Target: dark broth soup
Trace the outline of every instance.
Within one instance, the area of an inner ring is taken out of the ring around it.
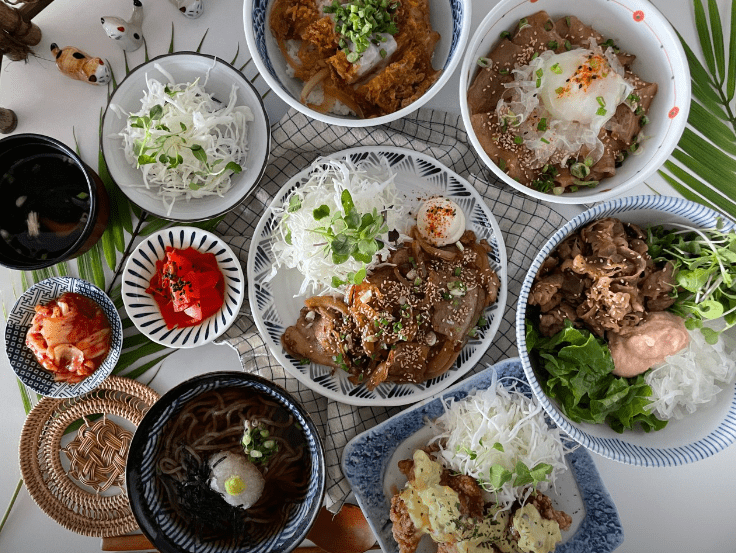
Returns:
[[[79,239],[87,220],[90,209],[90,196],[85,174],[73,161],[63,154],[50,152],[24,157],[3,168],[0,180],[0,205],[4,206],[4,216],[0,222],[0,246],[7,257],[20,259],[53,259],[59,257]]]
[[[256,543],[278,531],[284,524],[293,504],[304,499],[308,486],[309,451],[299,425],[287,411],[275,401],[248,390],[235,388],[223,391],[210,391],[188,402],[167,426],[156,466],[166,501],[174,514],[184,525],[194,528],[199,540],[231,544]],[[259,500],[247,510],[230,505],[209,486],[210,472],[208,461],[211,457],[225,451],[244,453],[241,443],[245,420],[263,422],[279,445],[279,452],[265,464],[255,464],[265,479],[265,487]]]

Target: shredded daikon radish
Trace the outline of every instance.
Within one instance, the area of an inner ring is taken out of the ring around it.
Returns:
[[[566,451],[558,428],[550,428],[545,419],[544,412],[537,402],[516,390],[513,385],[509,388],[499,384],[495,373],[491,386],[486,390],[476,392],[459,401],[448,400],[445,404],[445,413],[435,421],[441,433],[429,442],[440,445],[439,454],[442,462],[447,468],[475,478],[483,490],[491,494],[489,498],[503,510],[508,510],[517,499],[523,503],[534,490],[531,486],[513,486],[513,479],[504,483],[500,488],[494,489],[490,476],[491,469],[495,464],[513,472],[520,461],[530,469],[542,462],[552,466],[546,481],[540,482],[536,489],[543,492],[555,484],[555,477],[568,469],[564,457]]]
[[[356,210],[361,214],[372,213],[374,209],[383,216],[389,230],[397,228],[403,211],[393,180],[394,176],[385,160],[381,158],[381,166],[377,167],[372,163],[368,166],[361,162],[355,164],[350,161],[319,158],[312,165],[308,181],[294,190],[286,199],[282,207],[274,210],[280,222],[275,230],[272,248],[275,259],[270,278],[274,276],[281,266],[297,268],[304,277],[298,295],[323,293],[329,291],[343,291],[333,286],[333,277],[348,281],[348,275],[366,268],[370,269],[388,258],[389,250],[388,231],[375,238],[382,242],[382,246],[373,257],[373,261],[367,265],[351,257],[340,264],[335,264],[325,242],[325,238],[314,230],[325,225],[325,220],[316,220],[313,211],[326,205],[332,214],[343,210],[341,197],[344,190],[349,191]]]
[[[119,134],[123,140],[123,147],[127,161],[142,170],[143,186],[154,195],[160,197],[170,214],[175,201],[182,198],[188,200],[213,195],[222,196],[231,188],[231,174],[240,172],[245,166],[248,147],[247,123],[255,119],[249,106],[237,106],[237,87],[233,84],[226,106],[210,95],[198,79],[192,83],[174,84],[172,76],[156,64],[156,67],[167,79],[163,82],[146,76],[147,90],[144,90],[140,111],[129,114],[125,128]],[[120,183],[124,186],[137,186],[131,183]]]
[[[690,330],[690,344],[675,354],[670,356],[644,374],[645,381],[652,389],[652,403],[646,407],[662,420],[681,419],[697,410],[698,406],[709,402],[723,389],[736,380],[736,341],[732,335],[726,332],[720,334],[716,343],[712,345],[707,343],[700,329]]]

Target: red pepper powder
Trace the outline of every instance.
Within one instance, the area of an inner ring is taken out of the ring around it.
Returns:
[[[455,215],[455,209],[448,206],[443,206],[433,205],[426,211],[427,233],[430,236],[434,238],[443,237],[447,234],[447,229]]]

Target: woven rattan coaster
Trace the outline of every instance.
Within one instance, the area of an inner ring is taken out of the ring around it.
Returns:
[[[24,425],[20,441],[20,466],[23,479],[31,497],[47,515],[69,530],[87,536],[104,537],[122,535],[138,528],[130,507],[124,483],[124,465],[131,434],[106,417],[116,416],[128,421],[137,427],[147,411],[159,397],[155,391],[131,379],[111,376],[96,389],[81,397],[65,399],[43,398],[29,414]],[[61,442],[68,425],[80,419],[85,420],[75,439],[62,450]],[[60,463],[63,450],[72,463],[68,473]],[[115,491],[115,485],[120,492],[114,494],[99,495],[103,490]],[[93,421],[88,417],[102,413],[102,418]],[[84,489],[81,484],[89,485],[97,494]]]

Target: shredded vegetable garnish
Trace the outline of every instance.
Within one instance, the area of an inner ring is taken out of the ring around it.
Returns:
[[[275,259],[271,277],[283,266],[299,269],[304,278],[298,294],[318,294],[330,290],[339,290],[343,284],[358,284],[365,276],[367,269],[388,257],[388,232],[396,228],[402,212],[391,172],[386,161],[379,166],[320,158],[313,163],[308,181],[291,193],[281,208],[275,210],[279,223],[274,233],[273,251]]]
[[[164,83],[146,76],[147,89],[144,93],[139,111],[129,114],[126,126],[121,132],[126,160],[142,170],[143,186],[162,199],[169,215],[175,201],[182,198],[187,200],[212,195],[221,196],[231,188],[231,175],[241,172],[245,164],[248,146],[247,123],[255,118],[249,106],[236,106],[237,87],[233,85],[226,106],[209,94],[197,79],[193,83],[175,84],[172,76],[156,64],[156,67],[165,77]],[[130,183],[120,183],[127,186],[136,186]]]
[[[652,390],[651,398],[653,402],[645,407],[662,420],[680,419],[695,412],[700,405],[709,403],[718,393],[736,380],[736,339],[727,333],[716,333],[716,342],[712,345],[706,340],[706,336],[697,329],[689,330],[691,339],[689,345],[675,354],[668,357],[645,374],[645,380]]]
[[[342,4],[337,0],[333,0],[332,4],[324,7],[323,12],[334,15],[336,24],[334,29],[339,36],[339,46],[346,55],[348,62],[355,63],[372,44],[377,45],[387,41],[386,35],[394,35],[399,31],[393,16],[399,5],[399,1],[379,0],[355,0]]]
[[[445,413],[435,422],[441,433],[430,442],[440,445],[439,454],[444,465],[452,470],[474,477],[484,491],[491,493],[491,499],[503,510],[508,510],[517,499],[523,503],[535,489],[544,492],[555,483],[556,476],[567,470],[564,455],[566,451],[557,428],[549,428],[542,409],[537,402],[515,389],[513,385],[509,388],[499,385],[495,376],[488,390],[478,391],[459,401],[449,400],[445,405]]]

